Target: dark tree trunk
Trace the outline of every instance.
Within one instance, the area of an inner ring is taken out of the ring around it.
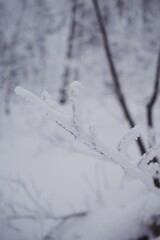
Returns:
[[[119,102],[124,115],[126,119],[130,126],[130,127],[134,127],[135,125],[135,123],[127,105],[126,102],[124,95],[122,91],[120,83],[113,59],[109,44],[107,32],[104,24],[103,19],[99,5],[97,0],[92,0],[93,4],[97,19],[98,24],[99,24],[100,31],[102,38],[103,46],[105,53],[107,61],[108,62],[112,78],[114,85],[117,98]],[[139,138],[137,142],[140,153],[143,154],[146,152],[146,149],[143,142],[141,138]]]
[[[69,28],[69,34],[67,42],[66,60],[67,61],[68,59],[68,61],[72,60],[73,56],[73,45],[75,37],[76,27],[76,18],[78,7],[78,0],[72,0],[71,17],[71,22]],[[60,89],[60,95],[59,102],[62,104],[66,103],[66,102],[68,98],[68,93],[67,95],[68,87],[70,82],[71,70],[70,65],[67,65],[67,62],[64,68],[64,71],[62,75],[62,85]]]

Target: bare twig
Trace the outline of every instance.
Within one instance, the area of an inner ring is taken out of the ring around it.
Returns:
[[[154,142],[155,142],[155,135],[153,129],[154,125],[153,120],[153,109],[158,97],[159,88],[160,80],[160,49],[159,51],[157,61],[156,72],[155,77],[154,86],[153,90],[152,95],[146,107],[147,109],[147,121],[149,129],[149,143],[150,147],[152,147]],[[155,177],[155,184],[159,186],[160,188],[160,183]],[[159,162],[156,156],[151,162]]]
[[[92,1],[96,15],[98,24],[99,24],[100,31],[102,38],[104,51],[105,51],[106,58],[108,62],[112,78],[115,88],[116,95],[121,107],[125,117],[128,122],[130,126],[130,127],[134,127],[136,125],[130,112],[128,107],[123,93],[122,90],[118,76],[113,59],[112,53],[111,52],[108,38],[107,31],[104,24],[103,19],[99,5],[98,1],[96,0],[92,0]],[[137,143],[141,154],[144,154],[146,150],[146,149],[143,142],[141,138],[138,138]]]
[[[15,53],[16,49],[16,45],[18,44],[18,41],[22,25],[22,21],[25,9],[25,2],[22,2],[21,10],[20,15],[15,25],[15,30],[13,34],[12,40],[9,47],[9,55],[8,64],[5,65],[3,71],[7,72],[6,73],[6,77],[5,80],[6,84],[5,97],[5,112],[7,115],[10,114],[10,103],[11,93],[13,89],[13,85],[14,79],[16,75],[17,69],[16,65],[17,63],[17,58]]]
[[[153,123],[153,108],[156,102],[158,96],[160,81],[160,49],[159,51],[157,61],[156,71],[155,78],[154,86],[153,90],[152,95],[147,105],[147,119],[148,125],[151,129],[152,128],[154,124]]]

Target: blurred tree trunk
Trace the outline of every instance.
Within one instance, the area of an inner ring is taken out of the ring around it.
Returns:
[[[14,94],[14,88],[19,84],[26,81],[37,89],[40,85],[44,84],[44,74],[46,59],[46,40],[48,36],[55,33],[58,29],[62,27],[63,22],[57,26],[55,26],[54,19],[54,14],[52,10],[53,4],[48,1],[38,0],[16,0],[8,1],[0,0],[0,71],[0,95],[2,107],[3,111],[8,115],[11,111],[11,105],[12,97]]]
[[[116,95],[117,98],[119,102],[124,115],[126,119],[130,126],[130,127],[134,127],[135,125],[134,119],[133,118],[131,114],[127,105],[126,100],[122,91],[121,85],[119,79],[118,74],[116,70],[111,51],[109,43],[107,31],[105,27],[105,26],[101,12],[98,1],[96,0],[92,0],[92,1],[97,19],[97,20],[102,38],[103,46],[107,62],[108,62],[111,74],[115,89]],[[141,138],[138,138],[137,143],[141,154],[144,154],[146,151],[146,149],[143,142]]]
[[[5,58],[3,65],[3,73],[4,79],[0,80],[3,82],[4,86],[4,92],[5,90],[4,99],[4,110],[7,115],[9,115],[11,111],[10,105],[11,101],[11,96],[14,88],[16,84],[16,80],[18,68],[19,67],[18,63],[17,52],[16,54],[17,49],[18,41],[21,30],[23,15],[26,5],[24,0],[21,5],[20,13],[16,23],[15,26],[15,30],[12,36],[10,43],[4,51],[4,60]],[[5,47],[5,42],[4,45]],[[7,59],[6,57],[7,55]]]
[[[71,61],[73,58],[73,50],[74,52],[73,46],[75,38],[76,30],[76,18],[78,7],[78,0],[70,0],[72,1],[71,12],[71,20],[69,28],[69,33],[67,41],[66,59],[66,61],[63,74],[62,75],[62,85],[60,89],[60,95],[59,102],[62,104],[66,103],[66,102],[68,98],[68,93],[67,95],[68,87],[70,82],[71,72],[71,68],[70,63],[71,65]],[[67,62],[68,60],[69,64]]]
[[[158,97],[160,81],[160,49],[159,51],[157,61],[156,71],[154,85],[152,95],[147,105],[147,121],[149,129],[150,133],[151,131],[151,136],[149,136],[153,139],[151,140],[150,145],[151,146],[152,146],[154,142],[155,144],[155,139],[152,138],[154,138],[156,137],[152,134],[152,133],[154,125],[153,118],[153,109]]]
[[[117,0],[116,5],[118,9],[120,16],[124,15],[123,14],[125,4],[124,0]]]
[[[156,69],[155,79],[154,84],[153,91],[150,99],[146,107],[147,111],[147,119],[149,134],[148,138],[149,136],[148,142],[149,140],[149,146],[152,147],[156,144],[156,138],[154,128],[153,113],[153,109],[158,97],[160,81],[160,51],[159,49],[158,55]],[[159,179],[155,177],[154,180],[155,185],[159,188],[160,188],[160,181]],[[157,162],[158,164],[159,160],[157,156],[156,158],[149,162],[149,164],[153,162],[153,163]]]

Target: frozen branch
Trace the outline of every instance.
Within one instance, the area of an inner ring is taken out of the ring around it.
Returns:
[[[136,126],[131,129],[130,130],[121,140],[118,146],[118,151],[123,152],[125,152],[133,142],[133,141],[138,140],[138,139],[140,136],[140,129]]]
[[[125,153],[125,148],[127,148],[133,140],[139,136],[139,132],[138,128],[134,128],[127,135],[121,142],[118,150],[109,148],[102,143],[98,138],[95,129],[90,127],[87,132],[84,133],[82,123],[79,119],[80,115],[79,116],[78,108],[77,104],[80,105],[80,92],[81,90],[80,83],[74,82],[71,87],[71,93],[72,113],[73,111],[72,117],[67,117],[59,112],[56,111],[51,108],[41,99],[37,97],[32,93],[20,87],[16,88],[16,94],[22,97],[26,101],[32,104],[34,107],[42,112],[44,117],[48,118],[55,122],[65,130],[74,136],[76,140],[93,150],[102,160],[114,162],[120,166],[128,176],[132,177],[132,178],[141,180],[149,189],[151,191],[159,195],[160,197],[160,192],[158,188],[155,187],[154,182],[154,176],[150,174],[145,170],[144,165],[138,166],[128,159]],[[150,151],[155,153],[150,155],[152,156],[159,153],[159,145],[151,150]],[[145,154],[143,157],[145,164],[148,160],[148,153],[147,156],[147,160]],[[140,162],[143,160],[141,158]]]
[[[51,120],[55,122],[61,127],[72,134],[76,139],[76,134],[72,128],[70,124],[70,121],[71,117],[67,117],[63,115],[59,112],[55,110],[54,110],[49,106],[48,105],[48,101],[47,103],[42,100],[29,91],[24,89],[20,87],[17,87],[15,90],[16,94],[20,96],[27,102],[34,106],[36,109],[40,111],[43,116],[45,116]]]

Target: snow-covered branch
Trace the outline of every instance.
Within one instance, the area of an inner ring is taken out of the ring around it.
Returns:
[[[139,164],[134,163],[127,157],[126,151],[130,144],[140,136],[140,130],[136,127],[132,128],[121,141],[117,149],[112,149],[101,142],[98,138],[97,134],[97,130],[92,127],[89,127],[88,131],[83,131],[84,127],[82,126],[81,115],[81,95],[82,87],[79,82],[76,81],[71,84],[70,89],[70,97],[72,108],[72,116],[67,116],[60,111],[60,106],[53,102],[50,97],[48,93],[45,93],[45,97],[39,98],[29,91],[17,86],[15,90],[16,94],[20,96],[27,102],[31,104],[42,113],[43,116],[57,123],[61,127],[75,137],[76,140],[93,150],[101,159],[105,161],[109,161],[113,162],[117,164],[123,169],[126,174],[132,178],[141,180],[147,187],[151,191],[159,195],[160,197],[160,191],[157,184],[155,188],[155,178],[159,180],[159,171],[160,167],[157,163],[156,167],[156,171],[150,171],[151,167],[148,166],[148,161],[151,161],[155,155],[160,155],[160,147],[159,145],[152,148],[146,153],[142,157],[138,162]],[[155,164],[154,167],[155,170]]]
[[[130,130],[121,140],[118,146],[118,150],[121,152],[125,152],[133,142],[133,141],[137,140],[140,136],[140,130],[138,126],[136,126],[131,129]]]

